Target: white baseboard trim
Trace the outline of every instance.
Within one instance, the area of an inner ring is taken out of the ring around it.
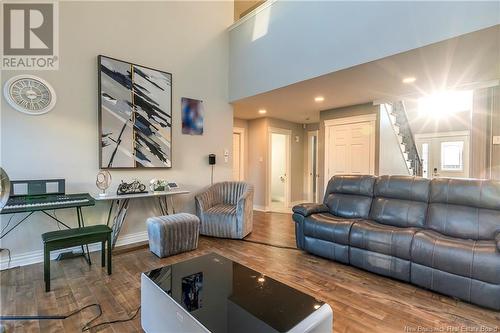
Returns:
[[[16,255],[12,255],[10,265],[9,263],[8,256],[4,256],[0,262],[0,270],[1,270],[43,262],[43,249],[41,250],[27,252]],[[121,246],[149,240],[148,239],[147,231],[146,231],[120,236],[117,241],[116,246]],[[51,260],[57,259],[58,254],[71,251],[79,251],[81,247],[73,247],[65,249],[56,251],[52,251],[50,256]],[[90,252],[100,251],[101,247],[100,243],[95,243],[88,246]]]
[[[270,211],[269,210],[269,207],[258,205],[254,205],[253,209],[257,211],[266,212]]]

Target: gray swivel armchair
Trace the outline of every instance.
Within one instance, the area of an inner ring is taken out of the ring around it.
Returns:
[[[226,238],[234,238],[241,239],[252,232],[253,224],[253,186],[244,182],[221,182],[213,185],[207,190],[195,197],[196,205],[196,212],[201,222],[200,234],[204,235]]]

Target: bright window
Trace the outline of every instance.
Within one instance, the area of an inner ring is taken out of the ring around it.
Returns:
[[[456,112],[472,111],[473,91],[444,91],[425,96],[418,100],[418,108],[420,116],[436,118],[445,118]]]
[[[446,171],[463,171],[463,151],[464,141],[455,141],[453,142],[441,142],[441,170]]]

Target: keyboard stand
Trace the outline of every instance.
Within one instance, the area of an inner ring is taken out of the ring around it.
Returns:
[[[45,210],[40,207],[40,209],[36,209],[24,212],[24,213],[29,213],[19,221],[13,226],[4,233],[0,234],[0,240],[2,239],[15,229],[23,222],[33,215],[36,212],[41,212],[63,226],[68,229],[72,229],[70,226],[63,222],[55,216],[49,213]],[[82,253],[77,253],[69,252],[60,254],[57,260],[67,259],[78,256],[83,256],[89,265],[91,265],[91,260],[88,245],[85,245],[85,249],[82,244]],[[78,229],[85,226],[82,210],[82,206],[77,206],[75,207],[51,207],[50,210],[62,209],[75,208],[77,213]],[[4,211],[3,214],[22,214],[23,212],[21,211],[10,213],[8,211]],[[93,201],[92,203],[85,206],[90,206],[94,205]]]

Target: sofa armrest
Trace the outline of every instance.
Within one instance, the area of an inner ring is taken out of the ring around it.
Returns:
[[[497,249],[500,253],[500,232],[498,233],[497,234],[495,239],[496,243]]]
[[[305,204],[300,204],[293,207],[293,212],[301,215],[305,217],[306,217],[313,214],[320,213],[324,213],[329,212],[329,208],[325,205],[324,204],[308,203],[303,203]]]

